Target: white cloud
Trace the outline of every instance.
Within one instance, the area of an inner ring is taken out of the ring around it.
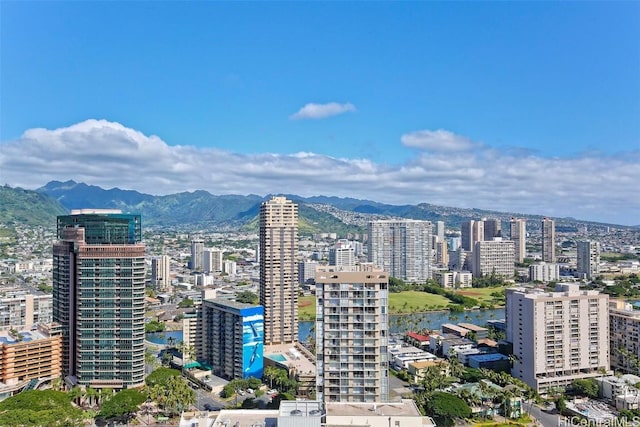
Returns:
[[[333,102],[322,104],[308,103],[295,113],[290,116],[290,119],[294,120],[311,119],[321,119],[349,112],[355,112],[356,108],[353,104],[349,103],[342,104]]]
[[[640,152],[629,152],[608,156],[591,153],[576,158],[546,158],[513,150],[506,152],[480,147],[470,151],[425,151],[401,165],[380,164],[367,159],[339,159],[311,152],[245,155],[217,149],[186,146],[169,146],[157,136],[148,136],[120,124],[101,120],[89,120],[68,127],[54,130],[31,129],[15,140],[0,144],[0,182],[33,190],[51,180],[73,180],[106,188],[117,187],[153,194],[164,194],[201,189],[216,194],[251,194],[290,193],[302,196],[327,195],[367,199],[394,204],[430,203],[455,207],[470,207],[555,216],[572,216],[577,218],[626,224],[639,224],[640,200],[637,187],[640,179]]]
[[[421,130],[401,135],[401,141],[406,147],[416,148],[428,151],[464,151],[469,150],[477,146],[469,139],[463,136],[455,134],[447,130],[439,129],[434,131],[428,130]]]

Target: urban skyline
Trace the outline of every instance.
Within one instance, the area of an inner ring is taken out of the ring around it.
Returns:
[[[640,207],[635,186],[640,175],[639,144],[640,87],[637,2],[591,3],[328,3],[287,5],[276,3],[145,3],[3,2],[1,19],[3,97],[0,112],[0,178],[9,185],[35,189],[50,180],[74,179],[109,188],[115,186],[156,194],[203,189],[215,194],[320,194],[370,199],[393,204],[420,203],[521,212],[635,225]]]

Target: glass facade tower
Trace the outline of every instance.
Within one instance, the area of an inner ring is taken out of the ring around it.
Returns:
[[[121,389],[144,385],[144,345],[145,247],[141,240],[141,215],[126,214],[113,210],[80,210],[57,218],[57,241],[53,248],[53,319],[62,325],[63,339],[63,373],[72,383],[97,388]]]

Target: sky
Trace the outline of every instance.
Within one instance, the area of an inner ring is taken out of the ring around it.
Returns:
[[[547,2],[275,1],[271,2],[73,1],[0,1],[0,183],[34,190],[52,180],[73,180],[107,188],[118,187],[157,195],[202,189],[215,194],[288,194],[351,197],[395,204],[428,203],[635,225],[640,224],[640,2]]]

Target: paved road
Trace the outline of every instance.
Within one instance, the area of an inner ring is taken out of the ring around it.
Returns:
[[[546,411],[537,405],[533,405],[529,409],[529,403],[525,403],[525,409],[528,410],[531,415],[538,420],[543,427],[560,427],[560,418],[558,414],[554,411],[552,412]]]
[[[211,393],[206,390],[201,389],[197,389],[196,392],[197,396],[196,405],[195,405],[198,410],[217,410],[224,409],[228,403],[218,399],[216,395]],[[207,407],[204,406],[207,405]]]

